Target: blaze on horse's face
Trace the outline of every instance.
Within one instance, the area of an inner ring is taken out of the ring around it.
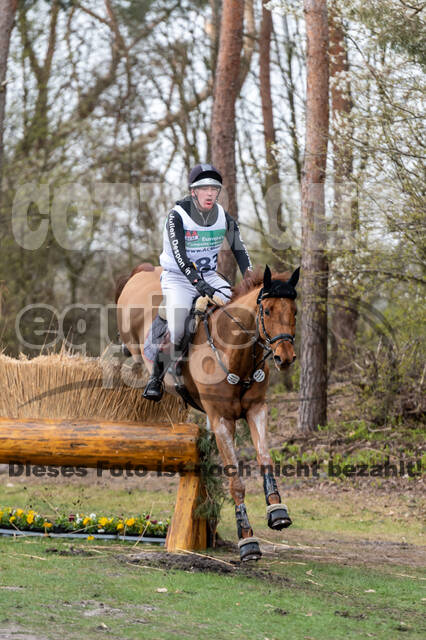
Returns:
[[[299,269],[296,270],[288,281],[272,280],[269,267],[266,267],[264,277],[264,285],[263,289],[265,297],[261,303],[264,310],[264,326],[269,337],[272,338],[281,334],[286,334],[294,338],[296,329],[296,316],[297,312],[295,300],[297,294],[295,290],[299,277]],[[294,346],[290,340],[278,340],[270,345],[273,351],[274,363],[277,369],[281,370],[289,366],[295,361],[296,357]]]

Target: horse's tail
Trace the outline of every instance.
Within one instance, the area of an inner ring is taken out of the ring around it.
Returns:
[[[116,282],[115,297],[115,303],[117,304],[119,298],[125,286],[132,276],[140,272],[144,271],[149,272],[154,271],[154,267],[151,263],[142,263],[135,267],[129,275],[122,275],[118,277]]]

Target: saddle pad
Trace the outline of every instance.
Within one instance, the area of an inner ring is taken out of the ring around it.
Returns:
[[[144,346],[144,354],[147,359],[152,362],[154,359],[159,347],[167,343],[170,338],[167,326],[167,321],[157,315],[154,320],[145,339]]]

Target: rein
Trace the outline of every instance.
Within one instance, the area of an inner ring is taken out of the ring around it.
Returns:
[[[224,363],[215,345],[209,329],[207,314],[204,314],[203,321],[206,333],[207,340],[216,357],[219,364],[226,374],[226,378],[228,383],[233,385],[240,384],[243,386],[242,394],[250,388],[254,382],[262,382],[265,378],[265,373],[263,369],[263,366],[268,357],[272,354],[272,350],[266,347],[259,339],[259,335],[252,340],[253,350],[253,371],[248,380],[241,380],[238,375],[230,372]],[[262,359],[257,364],[256,359],[256,345],[259,345],[266,352]],[[250,335],[250,332],[229,313],[225,312],[227,316],[243,329],[246,334]]]

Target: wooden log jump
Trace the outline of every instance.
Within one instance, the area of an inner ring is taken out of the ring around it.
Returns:
[[[16,463],[52,466],[76,466],[105,469],[142,467],[151,471],[186,471],[180,478],[174,514],[167,534],[166,547],[168,551],[205,549],[207,545],[207,525],[205,520],[197,519],[194,514],[202,487],[201,476],[195,472],[198,461],[197,440],[200,431],[197,425],[188,423],[168,424],[139,424],[123,422],[85,420],[29,419],[0,418],[0,463]]]

